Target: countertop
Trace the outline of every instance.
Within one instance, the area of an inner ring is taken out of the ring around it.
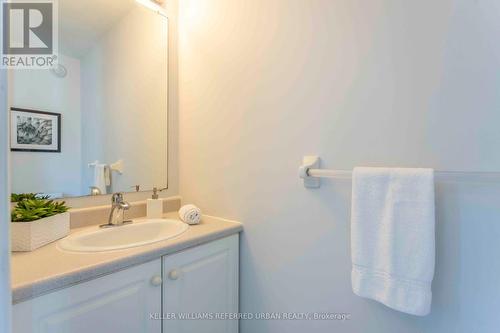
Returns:
[[[14,304],[63,288],[107,274],[132,266],[147,262],[169,254],[241,232],[243,228],[241,223],[204,215],[199,225],[189,226],[188,230],[175,238],[151,244],[122,250],[93,253],[76,253],[64,252],[56,247],[57,241],[31,252],[16,252],[12,254],[11,263],[12,296]],[[99,228],[96,225],[73,229],[71,233]],[[167,213],[164,218],[177,219],[177,213]]]

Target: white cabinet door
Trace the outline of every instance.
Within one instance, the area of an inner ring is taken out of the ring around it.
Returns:
[[[15,333],[116,333],[136,333],[140,332],[161,333],[161,321],[150,319],[150,313],[161,313],[161,286],[160,282],[161,274],[161,258],[154,261],[108,275],[17,304],[13,308],[13,324]]]
[[[239,255],[238,234],[165,257],[163,261],[163,317],[163,333],[238,333],[238,320],[217,320],[216,315],[221,314],[238,314],[238,267]],[[183,315],[194,319],[188,320],[182,319]]]

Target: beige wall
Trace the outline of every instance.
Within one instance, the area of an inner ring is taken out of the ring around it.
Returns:
[[[407,316],[353,295],[350,284],[349,216],[350,198],[350,181],[324,181],[321,190],[305,190],[296,172],[304,154],[321,155],[324,168],[349,169],[358,165],[403,166],[428,166],[443,170],[500,171],[500,130],[499,59],[500,5],[494,0],[481,1],[299,0],[181,0],[179,4],[179,147],[180,193],[186,202],[194,202],[209,214],[240,220],[245,224],[241,253],[241,312],[291,311],[352,313],[352,318],[349,322],[241,321],[242,333],[265,332],[409,332],[491,332],[498,322],[495,310],[500,307],[498,288],[500,266],[494,253],[499,253],[500,186],[493,184],[450,183],[438,185],[437,265],[432,315],[425,318]]]

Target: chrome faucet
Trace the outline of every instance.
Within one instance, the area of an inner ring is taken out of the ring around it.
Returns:
[[[112,206],[108,221],[108,223],[100,226],[101,228],[108,227],[120,226],[127,223],[129,223],[132,221],[124,221],[124,212],[130,208],[130,204],[123,199],[123,193],[114,193],[112,196]]]

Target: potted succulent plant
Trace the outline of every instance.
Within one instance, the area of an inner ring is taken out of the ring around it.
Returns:
[[[12,226],[11,230],[12,238],[12,251],[32,251],[38,248],[68,235],[70,230],[70,216],[65,202],[55,202],[45,197],[30,193],[28,194],[14,194],[10,200],[17,203],[11,213]]]

